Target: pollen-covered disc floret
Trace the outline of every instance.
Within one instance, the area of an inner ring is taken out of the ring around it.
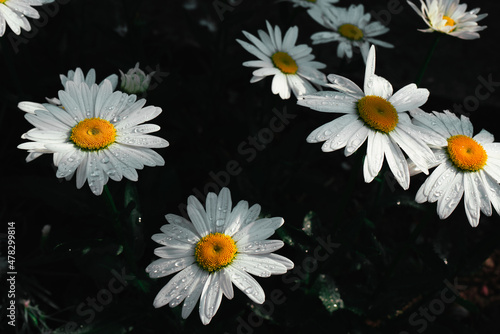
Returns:
[[[487,26],[479,26],[477,22],[485,18],[488,14],[482,14],[478,15],[480,9],[476,8],[472,10],[467,10],[467,4],[459,4],[459,0],[420,0],[421,5],[420,10],[412,1],[407,0],[409,4],[430,28],[426,29],[417,29],[423,32],[431,32],[435,31],[463,39],[476,39],[480,37],[478,32],[484,30]]]
[[[294,266],[290,260],[273,252],[281,248],[285,244],[280,240],[267,240],[284,223],[281,217],[259,219],[260,207],[257,203],[249,208],[247,201],[239,201],[233,209],[230,191],[224,187],[218,195],[211,193],[207,195],[205,207],[193,195],[188,198],[187,212],[191,221],[170,213],[165,217],[169,223],[161,227],[162,233],[153,235],[152,239],[163,246],[155,249],[155,254],[160,257],[149,265],[146,270],[152,278],[162,277],[178,272],[158,293],[153,303],[156,308],[169,304],[172,308],[182,303],[182,317],[187,318],[200,299],[199,313],[202,323],[208,324],[219,308],[223,294],[229,299],[234,297],[233,284],[254,302],[260,304],[265,301],[265,295],[261,286],[250,274],[262,277],[285,273]]]
[[[367,125],[373,129],[385,133],[389,133],[398,125],[398,117],[397,112],[393,105],[382,97],[371,95],[373,96],[366,96],[359,100],[357,104],[358,113],[365,123]]]
[[[237,39],[238,43],[249,52],[258,58],[258,60],[247,61],[242,64],[245,66],[258,68],[253,71],[253,76],[250,81],[252,83],[259,81],[268,76],[272,76],[272,92],[279,95],[282,99],[286,99],[290,98],[292,92],[297,97],[301,95],[317,91],[316,87],[326,84],[326,79],[324,74],[319,71],[319,69],[326,68],[326,64],[314,61],[314,57],[311,53],[312,49],[305,44],[295,45],[298,37],[298,27],[295,26],[288,29],[283,37],[279,26],[272,27],[267,21],[266,23],[268,31],[258,30],[259,38],[245,31],[243,33],[251,43]],[[307,4],[312,4],[304,0],[303,2]]]
[[[85,150],[98,150],[106,148],[115,141],[116,133],[115,127],[107,120],[99,118],[89,118],[81,121],[75,126],[72,129],[70,138],[73,143],[78,147]]]
[[[237,253],[237,248],[235,242],[230,236],[220,233],[212,233],[202,238],[196,245],[195,250],[195,257],[196,261],[200,267],[209,272],[217,271],[231,264]]]
[[[309,15],[316,21],[328,30],[315,33],[311,36],[313,44],[327,43],[332,42],[338,42],[337,55],[340,58],[346,57],[353,58],[353,50],[356,48],[360,50],[365,61],[371,44],[384,47],[393,48],[392,44],[376,39],[381,35],[389,31],[389,29],[377,21],[371,21],[372,18],[370,13],[364,13],[364,7],[361,3],[360,5],[352,5],[348,8],[336,7],[331,6],[327,8],[314,7],[308,11]]]
[[[452,27],[456,25],[456,22],[451,18],[445,15],[444,14],[443,19],[446,21],[445,26],[450,26]],[[453,31],[452,29],[451,31]]]
[[[346,38],[354,41],[358,41],[362,39],[364,35],[361,29],[360,29],[356,26],[352,24],[347,23],[340,26],[339,25],[338,31],[342,36]]]
[[[372,45],[367,58],[363,90],[350,80],[344,77],[332,74],[328,76],[330,82],[329,86],[337,91],[325,91],[303,96],[297,103],[318,111],[343,115],[319,127],[310,133],[306,140],[310,143],[324,142],[321,149],[325,152],[330,152],[343,148],[346,156],[352,155],[367,141],[363,170],[365,182],[371,182],[379,173],[385,160],[397,181],[404,189],[408,189],[410,180],[409,170],[404,153],[413,159],[422,170],[426,171],[428,162],[433,159],[433,153],[427,144],[436,138],[428,131],[412,124],[406,111],[419,107],[426,102],[429,95],[428,90],[420,88],[413,84],[409,84],[393,94],[392,85],[385,79],[375,74],[375,49]]]
[[[56,177],[70,180],[75,174],[77,188],[81,188],[87,180],[92,193],[101,195],[104,186],[110,179],[118,181],[124,177],[135,182],[138,178],[137,169],[141,169],[145,166],[160,166],[165,164],[163,158],[151,148],[168,147],[168,141],[148,134],[157,131],[161,128],[154,124],[142,124],[161,114],[161,108],[152,106],[144,107],[146,100],[137,100],[136,96],[113,91],[115,84],[106,79],[98,85],[95,82],[95,73],[92,69],[85,78],[81,69],[69,72],[67,76],[60,76],[65,89],[60,91],[56,104],[48,103],[19,102],[19,108],[26,112],[25,118],[36,127],[21,136],[31,141],[19,145],[18,148],[27,150],[30,155],[25,159],[29,162],[45,153],[54,154],[54,163],[57,167]]]
[[[455,135],[447,139],[448,143],[447,150],[451,162],[459,169],[463,171],[476,172],[482,169],[485,165],[487,161],[487,154],[483,147],[475,140],[465,135]]]
[[[296,74],[298,69],[298,67],[295,61],[294,60],[288,53],[284,52],[277,52],[273,54],[271,58],[273,63],[275,67],[279,69],[285,74]]]
[[[428,168],[436,167],[418,191],[415,198],[417,202],[437,202],[437,213],[441,219],[447,218],[455,209],[463,197],[465,210],[469,222],[473,227],[478,226],[481,212],[488,216],[492,214],[492,205],[500,215],[500,152],[498,148],[500,144],[494,142],[494,136],[484,129],[473,137],[473,126],[469,119],[464,116],[458,117],[449,111],[428,113],[416,109],[411,111],[413,122],[432,131],[442,138],[442,144],[433,146],[435,158]],[[412,174],[416,174],[420,171],[410,162]]]

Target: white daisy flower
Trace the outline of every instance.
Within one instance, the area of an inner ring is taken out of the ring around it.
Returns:
[[[219,308],[223,294],[230,300],[234,295],[232,283],[237,287],[255,303],[262,304],[265,300],[265,294],[261,286],[250,274],[263,277],[285,273],[294,267],[293,261],[272,252],[280,248],[285,244],[280,240],[266,240],[285,222],[279,217],[258,219],[260,207],[257,203],[249,208],[247,201],[240,201],[231,211],[232,205],[230,191],[224,187],[218,196],[210,192],[206,199],[206,208],[193,196],[189,196],[187,209],[191,222],[179,216],[171,214],[165,216],[169,223],[161,227],[162,233],[153,235],[152,240],[164,246],[155,249],[154,254],[162,258],[154,261],[145,269],[152,278],[164,277],[179,271],[158,293],[153,304],[156,308],[169,304],[171,308],[183,303],[182,314],[183,319],[188,317],[200,298],[199,312],[202,323],[208,324]]]
[[[334,4],[339,2],[339,0],[288,0],[288,1],[293,3],[295,8],[296,7],[311,8],[319,7],[322,8],[327,8],[331,6]]]
[[[7,24],[16,35],[21,35],[21,29],[23,29],[30,32],[31,27],[27,17],[36,19],[40,18],[40,15],[36,9],[32,8],[32,6],[40,6],[44,4],[53,2],[55,0],[0,0],[0,37],[4,35]]]
[[[78,83],[86,82],[88,86],[94,85],[96,78],[96,74],[93,68],[88,71],[87,75],[84,75],[80,67],[75,70],[70,70],[67,75],[60,74],[61,83],[66,90],[66,84],[69,80]],[[28,113],[33,113],[37,110],[45,110],[47,111],[43,104],[27,101],[23,101],[18,104],[18,108]],[[112,90],[114,91],[116,87],[118,81],[118,77],[116,74],[112,74],[105,79],[110,81],[112,85]],[[51,98],[46,97],[47,102],[51,104],[56,106],[61,107],[61,103],[59,99],[55,97]],[[27,158],[27,161],[31,161],[45,153],[38,152],[30,152]],[[105,81],[103,80],[99,85],[100,85]]]
[[[120,70],[121,76],[121,90],[127,93],[131,94],[144,93],[149,87],[151,79],[155,72],[154,71],[146,75],[144,71],[139,68],[139,61],[135,66],[135,67],[128,70],[126,74]]]
[[[54,165],[58,167],[56,174],[58,178],[71,179],[75,173],[77,188],[81,188],[87,179],[92,192],[97,195],[101,194],[104,186],[110,179],[118,181],[125,177],[133,181],[138,179],[137,170],[146,166],[164,166],[164,159],[151,148],[167,148],[168,142],[161,138],[147,134],[159,130],[160,126],[153,124],[140,124],[154,118],[162,112],[161,108],[152,106],[144,107],[146,100],[142,99],[137,101],[135,95],[129,95],[118,91],[114,92],[110,80],[105,80],[100,86],[96,84],[89,85],[85,82],[66,81],[65,90],[59,91],[60,107],[47,103],[42,104],[39,108],[33,103],[30,110],[24,116],[35,128],[22,135],[22,139],[27,139],[33,141],[20,144],[18,148],[27,150],[31,154],[25,159],[29,162],[44,153],[53,153]]]
[[[427,1],[420,0],[421,4],[421,11],[413,2],[407,0],[409,4],[422,18],[429,27],[428,29],[419,29],[419,31],[426,32],[431,32],[435,31],[451,35],[463,39],[476,39],[481,36],[476,32],[486,29],[486,26],[478,26],[477,22],[485,18],[488,14],[477,15],[481,8],[476,8],[470,11],[466,11],[468,5],[464,4],[459,4],[459,0],[425,0]]]
[[[366,67],[364,82],[364,91],[350,80],[344,77],[332,74],[327,77],[333,83],[328,85],[340,92],[325,91],[303,96],[299,99],[298,104],[319,111],[346,114],[317,128],[307,138],[307,142],[312,143],[326,141],[321,148],[325,153],[345,147],[345,155],[350,156],[368,139],[366,156],[364,160],[364,178],[367,183],[372,181],[380,171],[385,157],[389,167],[400,185],[407,190],[409,186],[410,176],[407,161],[401,149],[425,172],[427,165],[433,158],[433,154],[426,143],[441,142],[427,130],[413,125],[406,111],[419,107],[427,101],[430,92],[426,89],[419,88],[414,84],[409,84],[393,94],[392,85],[385,79],[374,74],[375,68],[375,49],[373,45],[369,52]]]
[[[243,30],[243,33],[253,44],[237,39],[237,40],[246,50],[259,58],[259,60],[248,61],[243,63],[244,66],[259,68],[253,72],[253,76],[250,81],[252,83],[259,81],[268,76],[273,76],[272,87],[273,94],[279,94],[282,99],[289,99],[291,89],[295,96],[312,93],[317,91],[310,82],[318,85],[322,85],[326,83],[325,75],[318,70],[326,67],[326,65],[316,61],[312,61],[315,57],[311,53],[312,49],[305,44],[295,45],[298,35],[298,27],[294,26],[287,30],[286,35],[282,38],[281,29],[277,26],[274,28],[266,21],[268,33],[261,30],[258,31],[260,39]]]
[[[437,201],[437,213],[441,219],[445,219],[455,210],[463,195],[465,210],[469,222],[474,228],[478,225],[481,211],[488,216],[492,215],[491,203],[499,215],[500,213],[500,143],[494,143],[494,135],[483,129],[473,137],[473,126],[468,117],[462,115],[460,119],[450,111],[426,113],[419,109],[410,111],[414,123],[427,128],[442,138],[444,142],[442,145],[432,145],[436,159],[428,168],[437,166],[418,191],[416,195],[416,202],[421,203],[428,201],[432,203]],[[412,168],[412,174],[419,173],[419,168]]]
[[[337,50],[337,57],[342,58],[345,56],[352,59],[353,53],[353,47],[359,48],[365,61],[371,44],[389,48],[394,48],[392,44],[373,38],[389,31],[389,29],[377,21],[370,23],[371,13],[364,13],[364,7],[361,3],[360,5],[352,5],[348,8],[331,7],[327,9],[315,8],[310,10],[309,14],[319,23],[330,30],[313,34],[311,38],[314,44],[333,42],[339,42]]]

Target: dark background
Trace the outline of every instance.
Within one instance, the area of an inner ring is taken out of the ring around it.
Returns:
[[[309,144],[304,140],[310,132],[333,117],[298,106],[294,97],[284,101],[271,93],[271,78],[250,85],[252,69],[241,66],[242,62],[255,59],[236,42],[236,38],[245,40],[242,29],[256,35],[258,29],[265,29],[265,20],[285,31],[290,26],[299,25],[299,43],[309,43],[310,34],[324,30],[302,10],[287,2],[249,1],[232,2],[221,21],[211,1],[121,1],[71,0],[39,8],[43,18],[31,21],[33,30],[14,40],[8,28],[0,43],[0,157],[0,209],[1,233],[7,232],[7,222],[15,221],[16,233],[17,333],[61,332],[96,333],[273,333],[278,332],[361,333],[499,333],[500,222],[496,211],[491,218],[482,215],[478,228],[469,227],[462,202],[448,219],[439,221],[434,203],[416,204],[413,199],[425,176],[413,176],[407,192],[387,181],[383,175],[366,185],[359,167],[365,149],[346,159],[342,150],[323,154],[320,144]],[[139,61],[142,69],[159,71],[146,95],[147,104],[162,107],[163,113],[152,121],[163,128],[156,134],[170,141],[169,148],[156,150],[165,158],[165,166],[139,170],[139,182],[109,181],[108,185],[120,214],[120,225],[115,227],[105,196],[94,196],[86,185],[78,191],[74,181],[57,180],[50,154],[26,164],[26,152],[17,149],[23,133],[32,128],[16,105],[21,101],[44,102],[45,97],[55,97],[62,86],[58,76],[78,67],[97,70],[98,81],[132,67]],[[180,317],[181,307],[153,309],[154,296],[171,278],[150,279],[143,270],[154,258],[155,243],[149,238],[165,223],[164,214],[179,214],[189,195],[207,190],[218,192],[224,184],[231,189],[234,205],[241,199],[262,205],[262,215],[285,217],[285,224],[274,237],[285,240],[285,247],[277,252],[293,260],[297,269],[288,275],[257,279],[271,301],[272,290],[280,296],[262,310],[238,290],[233,300],[224,300],[209,326],[202,325],[196,308],[186,321]],[[468,41],[442,35],[420,86],[430,90],[429,100],[422,108],[426,111],[450,109],[474,98],[481,77],[500,82],[498,55],[494,52],[500,31],[495,14],[500,11],[497,1],[468,1],[469,9],[481,7],[481,13],[490,13],[480,24],[488,26],[479,39]],[[386,1],[363,1],[366,10],[379,15],[391,30],[379,38],[395,45],[394,49],[377,48],[377,74],[391,81],[394,91],[415,80],[435,37],[416,30],[427,26],[405,1],[394,1],[398,13],[388,16]],[[316,59],[328,65],[323,72],[343,75],[362,86],[365,66],[359,53],[350,61],[336,58],[336,43],[312,46]],[[498,138],[499,84],[488,98],[468,110],[476,133],[484,127]],[[134,275],[100,312],[77,312],[77,307],[108,287],[114,271]],[[242,154],[241,145],[247,145],[275,116],[273,109],[296,116],[254,155]],[[438,307],[444,290],[451,297],[445,282],[458,282],[460,295],[433,314],[426,309]],[[340,245],[326,258],[312,260],[319,244],[318,237]],[[2,288],[2,324],[7,330],[5,310],[7,295]],[[236,162],[238,173],[229,174],[226,164]],[[43,226],[50,225],[50,234],[42,236]],[[339,6],[349,6],[352,1],[340,1]],[[0,252],[4,257],[7,247],[3,243]],[[127,27],[126,34],[116,28]]]

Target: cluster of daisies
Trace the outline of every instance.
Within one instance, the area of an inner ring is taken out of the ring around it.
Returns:
[[[343,8],[334,6],[337,0],[290,0],[297,6],[305,8],[312,19],[328,30],[311,35],[312,44],[338,42],[337,56],[352,58],[354,49],[359,49],[366,65],[363,89],[347,78],[334,74],[326,75],[319,71],[327,66],[315,60],[311,48],[304,44],[296,45],[299,29],[291,26],[283,36],[280,28],[267,22],[267,32],[259,29],[258,36],[242,31],[249,42],[237,39],[240,45],[259,59],[243,62],[243,66],[254,67],[252,83],[273,75],[271,92],[289,100],[292,91],[300,105],[314,110],[342,115],[314,130],[307,138],[308,143],[324,142],[321,150],[329,152],[344,148],[345,157],[351,155],[367,143],[363,171],[365,181],[370,182],[378,175],[385,161],[402,189],[408,189],[411,175],[435,169],[416,193],[416,202],[437,202],[437,211],[442,220],[450,215],[463,197],[467,216],[472,226],[477,226],[481,212],[491,216],[493,207],[500,214],[500,144],[494,142],[493,135],[484,130],[475,135],[470,120],[464,116],[458,117],[448,111],[428,113],[419,108],[428,100],[429,91],[411,83],[395,92],[389,81],[375,74],[375,45],[389,48],[394,46],[374,38],[390,30],[379,22],[371,22],[371,16],[361,4]],[[169,144],[165,139],[149,134],[160,130],[158,125],[146,123],[162,113],[161,107],[146,106],[146,99],[138,99],[134,93],[145,92],[151,80],[151,74],[146,75],[137,66],[126,73],[121,72],[121,87],[117,91],[118,77],[112,74],[98,84],[93,68],[85,76],[80,68],[61,76],[62,87],[57,98],[49,98],[46,103],[21,102],[18,107],[26,112],[25,118],[35,127],[21,136],[28,141],[18,147],[28,151],[27,162],[47,153],[52,154],[57,178],[70,179],[76,174],[76,187],[80,188],[87,182],[94,195],[100,195],[109,180],[138,180],[137,170],[147,166],[163,166],[165,161],[153,148],[166,148]],[[283,223],[282,217],[259,218],[260,207],[240,200],[233,209],[230,191],[225,187],[219,194],[209,193],[204,206],[195,196],[188,197],[187,210],[190,220],[173,214],[166,215],[167,223],[151,238],[161,246],[153,252],[159,257],[145,269],[155,279],[177,273],[158,293],[153,303],[155,307],[182,305],[182,318],[189,317],[199,299],[199,314],[203,324],[208,324],[217,312],[223,296],[231,299],[234,295],[233,284],[256,303],[264,303],[265,297],[263,289],[251,275],[265,277],[284,273],[294,267],[293,261],[272,252],[284,246],[282,240],[268,240]],[[436,31],[465,39],[479,38],[478,32],[484,28],[476,23],[487,15],[477,15],[478,9],[466,12],[466,6],[454,0],[425,0],[420,11],[414,4],[410,4],[430,27],[426,31]],[[44,4],[54,0],[0,0],[0,37],[5,32],[5,21],[16,34],[31,27],[25,17],[37,18],[37,13],[31,6]]]
[[[375,74],[375,45],[389,48],[394,46],[374,38],[389,31],[379,22],[371,22],[371,15],[364,12],[364,5],[352,5],[348,8],[336,7],[336,0],[290,0],[297,6],[304,7],[312,19],[329,30],[315,33],[311,37],[313,44],[331,42],[338,42],[337,56],[353,58],[353,48],[359,49],[366,65],[363,89],[347,78],[333,74],[326,76],[319,70],[327,66],[315,60],[311,48],[305,44],[296,45],[298,28],[290,27],[283,36],[280,28],[267,22],[267,32],[259,29],[257,37],[245,31],[243,33],[250,43],[237,39],[242,47],[259,59],[243,62],[244,66],[255,68],[251,82],[257,82],[267,76],[272,76],[272,92],[284,99],[290,98],[290,90],[296,95],[299,105],[318,111],[343,115],[313,130],[307,138],[308,143],[324,142],[321,150],[329,152],[344,148],[345,157],[351,155],[367,142],[363,170],[364,180],[369,183],[379,174],[385,160],[395,179],[405,190],[409,188],[410,176],[422,172],[429,175],[429,169],[436,167],[419,190],[416,197],[417,202],[437,202],[437,212],[441,219],[448,217],[454,210],[463,196],[467,217],[472,226],[478,226],[481,211],[486,215],[492,215],[492,206],[500,214],[500,151],[491,134],[484,130],[474,136],[471,121],[463,115],[459,118],[448,111],[428,113],[419,108],[428,100],[429,91],[410,83],[394,93],[389,81]],[[478,32],[487,27],[476,24],[488,14],[477,15],[480,9],[466,11],[467,5],[459,4],[458,0],[421,0],[421,11],[409,0],[409,5],[423,18],[429,28],[421,31],[443,33],[463,39],[479,38]]]

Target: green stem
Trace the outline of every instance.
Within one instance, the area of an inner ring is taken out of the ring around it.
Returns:
[[[136,266],[131,249],[130,245],[128,241],[124,232],[123,227],[120,223],[120,214],[116,206],[111,193],[107,185],[104,185],[103,191],[108,207],[110,210],[112,215],[113,227],[120,243],[123,248],[123,252],[127,266],[133,271],[131,272],[136,272]]]
[[[442,34],[440,33],[435,33],[435,37],[432,45],[431,48],[428,53],[425,61],[420,70],[416,80],[415,83],[418,86],[420,86],[421,81],[430,61],[431,58],[435,50],[439,40]]]
[[[352,198],[357,181],[359,177],[359,172],[362,168],[364,159],[364,157],[359,150],[353,154],[354,161],[347,183],[346,187],[343,193],[342,199],[338,202],[338,206],[336,210],[337,214],[337,220],[340,225],[344,218],[345,214],[345,209],[349,206],[349,202]]]
[[[104,196],[106,200],[106,202],[111,211],[114,216],[114,220],[117,221],[119,213],[117,209],[107,184],[105,184],[103,189],[104,191]]]

